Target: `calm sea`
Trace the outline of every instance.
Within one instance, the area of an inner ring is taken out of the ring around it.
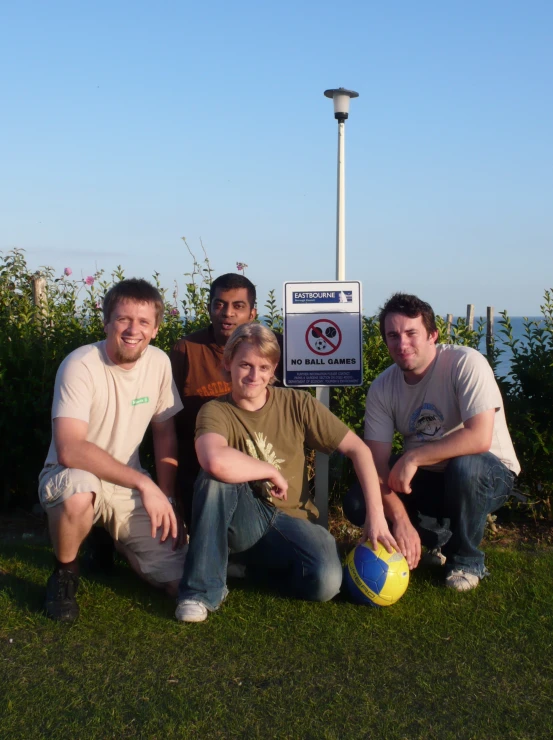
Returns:
[[[510,372],[510,366],[511,352],[510,347],[503,344],[505,337],[500,332],[502,326],[499,322],[497,315],[494,319],[494,336],[496,339],[496,346],[504,351],[500,356],[496,370],[496,375],[501,376],[507,376]],[[513,338],[518,339],[523,343],[525,338],[524,323],[526,320],[543,322],[543,316],[527,317],[513,317],[509,316],[512,326]],[[484,335],[481,341],[479,349],[484,355],[486,351],[485,338],[486,330],[485,317],[479,318],[475,316],[474,327],[477,328],[480,321],[484,321],[483,329]],[[456,322],[458,317],[454,317],[453,321]]]

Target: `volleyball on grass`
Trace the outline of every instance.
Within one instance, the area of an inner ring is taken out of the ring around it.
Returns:
[[[380,542],[378,548],[375,552],[368,543],[364,542],[349,553],[344,564],[344,582],[353,600],[358,603],[378,607],[388,606],[398,601],[405,592],[409,582],[409,570],[407,562],[402,554],[394,551],[390,554]]]

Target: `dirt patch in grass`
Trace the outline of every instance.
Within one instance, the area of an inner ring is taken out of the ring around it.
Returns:
[[[485,542],[508,548],[523,548],[532,549],[553,548],[553,522],[547,521],[538,521],[531,519],[523,519],[512,521],[503,521],[499,519],[493,522],[493,529],[487,526],[485,534]],[[352,525],[344,516],[340,507],[335,507],[330,510],[329,523],[329,529],[338,542],[341,551],[346,551],[358,543],[363,530]]]

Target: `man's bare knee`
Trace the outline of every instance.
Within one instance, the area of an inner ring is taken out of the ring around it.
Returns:
[[[95,495],[92,491],[85,493],[76,493],[56,506],[47,509],[46,512],[49,520],[58,520],[62,518],[70,520],[79,520],[87,516],[93,515],[94,499]]]

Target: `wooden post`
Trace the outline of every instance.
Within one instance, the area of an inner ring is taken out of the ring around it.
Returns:
[[[447,314],[446,319],[446,331],[448,340],[448,342],[450,338],[453,319],[453,314]]]
[[[36,307],[46,304],[46,279],[39,274],[35,274],[31,279],[32,281],[33,302]]]
[[[46,281],[46,278],[38,273],[31,277],[32,284],[32,291],[33,303],[39,310],[37,313],[37,317],[39,321],[45,321],[47,317]]]
[[[486,354],[488,359],[490,361],[494,346],[494,307],[488,306],[487,309],[487,317],[486,340]]]
[[[468,328],[472,330],[474,326],[474,305],[472,304],[468,304],[467,307],[466,323]]]

